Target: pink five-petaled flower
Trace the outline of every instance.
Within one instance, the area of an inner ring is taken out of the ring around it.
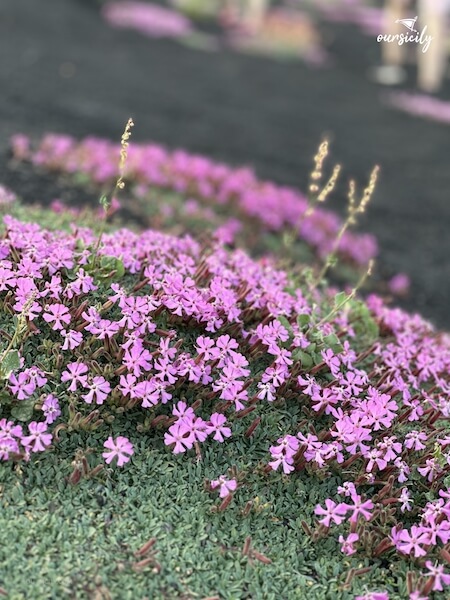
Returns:
[[[349,519],[350,523],[356,523],[360,514],[368,521],[372,518],[372,514],[369,511],[374,508],[374,504],[371,500],[367,500],[363,503],[360,495],[357,494],[352,496],[353,504],[344,504],[346,510],[353,510],[353,512]]]
[[[421,442],[427,441],[428,437],[426,433],[424,432],[414,430],[406,434],[404,444],[406,448],[411,449],[413,448],[416,451],[424,450],[426,446]]]
[[[10,454],[19,454],[19,447],[18,443],[15,439],[11,437],[7,437],[4,433],[0,431],[0,459],[5,461],[10,459]]]
[[[205,430],[208,435],[215,432],[213,439],[220,442],[224,442],[224,437],[231,437],[231,429],[224,426],[226,421],[226,417],[219,413],[213,413],[210,418],[206,425],[206,429]]]
[[[195,436],[188,426],[181,420],[174,423],[164,435],[164,443],[168,446],[175,443],[174,454],[183,453],[188,449],[192,448],[195,441]]]
[[[413,500],[411,499],[409,490],[405,487],[401,489],[401,494],[398,501],[402,504],[400,508],[401,512],[410,511],[412,508],[411,504],[413,503]]]
[[[29,423],[28,427],[30,435],[22,438],[21,442],[24,446],[29,448],[32,452],[41,452],[45,450],[50,446],[52,439],[52,434],[46,433],[47,427],[47,423],[43,422],[38,423],[34,421]]]
[[[344,519],[344,515],[347,513],[347,508],[345,504],[336,504],[332,499],[325,499],[326,509],[322,508],[318,503],[314,511],[316,515],[324,515],[323,519],[319,520],[320,523],[324,525],[328,528],[330,527],[331,520],[338,525],[342,523]]]
[[[186,403],[180,400],[172,410],[172,414],[176,416],[180,419],[184,418],[188,418],[189,419],[195,417],[195,415],[194,411],[191,407],[187,407]]]
[[[421,556],[426,556],[426,551],[419,544],[429,544],[429,536],[423,527],[414,525],[411,528],[411,532],[405,529],[401,530],[398,535],[398,539],[396,543],[396,546],[399,551],[405,554],[410,554],[414,549],[414,556],[417,558]]]
[[[235,479],[230,479],[229,481],[226,477],[222,475],[216,480],[211,481],[211,488],[214,489],[220,486],[220,497],[223,498],[227,496],[231,493],[237,489],[237,483]]]
[[[206,361],[214,357],[215,353],[213,349],[215,348],[215,344],[213,338],[202,336],[197,337],[197,343],[195,347],[199,355],[203,355],[203,359]],[[217,355],[217,350],[216,353]]]
[[[207,424],[199,417],[195,416],[190,418],[183,417],[182,421],[195,437],[196,441],[200,442],[204,442],[206,439],[208,434],[205,430]]]
[[[119,435],[115,440],[111,435],[104,443],[104,447],[110,450],[110,452],[104,452],[102,455],[106,463],[110,464],[113,459],[117,456],[117,466],[121,466],[129,461],[134,452],[133,445],[128,438]]]
[[[79,332],[72,330],[67,331],[67,333],[65,329],[61,330],[61,334],[65,339],[64,343],[61,348],[63,350],[68,350],[68,349],[72,350],[80,345],[83,340],[83,336],[81,332]]]
[[[43,315],[44,320],[48,323],[52,323],[52,330],[59,330],[64,329],[64,324],[69,324],[71,320],[71,317],[68,309],[65,305],[58,303],[44,307],[46,312]]]
[[[137,338],[130,348],[126,349],[122,362],[127,367],[128,371],[132,372],[134,376],[139,377],[143,370],[147,372],[151,370],[152,357],[149,351],[144,347],[141,339]]]
[[[439,464],[436,459],[430,458],[425,461],[425,467],[418,467],[417,470],[423,477],[427,477],[428,482],[432,482],[435,478],[436,474],[442,471],[442,467]]]
[[[67,370],[62,373],[61,378],[61,382],[71,382],[68,390],[72,392],[75,392],[77,388],[77,384],[80,383],[82,387],[86,387],[87,383],[87,379],[88,367],[84,363],[72,362],[67,365]]]
[[[51,394],[48,394],[42,406],[42,410],[46,418],[45,422],[48,424],[52,424],[61,414],[61,412],[59,404],[58,399]]]
[[[101,376],[95,376],[90,384],[89,383],[84,387],[91,387],[90,391],[81,397],[88,403],[91,404],[94,399],[95,399],[96,404],[101,405],[107,397],[111,389],[110,383]]]
[[[32,382],[24,371],[17,376],[13,373],[10,374],[9,380],[10,384],[9,387],[12,393],[16,396],[18,400],[28,399],[34,392],[36,387],[33,380]]]
[[[434,564],[430,561],[426,561],[425,565],[428,569],[428,573],[423,574],[427,576],[436,578],[435,579],[433,587],[433,591],[443,591],[442,582],[446,585],[450,585],[450,575],[444,573],[444,566],[438,563]]]
[[[425,596],[419,591],[421,590],[414,590],[409,596],[409,600],[429,600],[429,596]]]
[[[350,555],[355,554],[356,550],[353,545],[353,544],[359,540],[359,535],[356,533],[350,533],[346,539],[341,534],[339,537],[339,543],[342,543],[341,550],[345,555]]]

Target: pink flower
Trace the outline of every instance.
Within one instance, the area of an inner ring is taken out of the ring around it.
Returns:
[[[326,508],[324,509],[318,504],[314,511],[316,515],[322,515],[325,517],[323,519],[319,520],[319,522],[329,528],[331,521],[338,525],[342,523],[345,515],[347,511],[347,506],[344,504],[336,504],[332,499],[325,499]]]
[[[450,575],[444,573],[444,566],[437,563],[433,564],[429,559],[425,564],[428,569],[428,572],[424,574],[425,576],[434,577],[435,579],[433,587],[433,591],[443,591],[442,582],[445,586],[450,585]]]
[[[93,324],[90,328],[90,332],[96,335],[98,339],[104,340],[106,337],[110,338],[117,334],[120,329],[120,324],[116,322],[112,322],[106,319],[100,319],[97,323]]]
[[[203,442],[207,439],[206,424],[203,420],[199,417],[194,416],[193,418],[188,418],[184,417],[182,421],[194,436],[195,439],[199,442]]]
[[[212,338],[204,336],[199,336],[197,339],[197,343],[195,348],[199,355],[203,355],[203,360],[207,361],[213,358],[214,354],[213,350],[215,346],[214,340]]]
[[[0,420],[0,437],[2,434],[8,437],[11,436],[19,438],[22,438],[23,433],[21,425],[15,425],[12,421],[8,421],[4,418]]]
[[[400,508],[402,512],[409,511],[412,509],[412,505],[413,501],[410,496],[409,490],[405,487],[403,488],[402,489],[401,494],[399,498],[399,502],[401,502],[401,508]]]
[[[130,349],[129,347],[124,354],[123,363],[131,373],[137,377],[141,375],[142,371],[149,371],[151,368],[152,357],[149,351],[143,347],[143,343],[141,339],[137,339]]]
[[[346,510],[354,510],[349,520],[352,523],[356,523],[360,515],[364,517],[368,522],[372,518],[372,514],[370,512],[374,507],[373,501],[369,500],[362,502],[362,499],[360,495],[353,495],[352,498],[354,504],[344,504]]]
[[[230,479],[229,481],[226,477],[222,475],[216,480],[211,481],[211,488],[214,489],[220,486],[220,497],[223,498],[235,491],[237,487],[237,483],[235,479]]]
[[[77,279],[71,283],[67,285],[65,292],[67,298],[71,299],[75,296],[78,296],[82,294],[87,294],[88,292],[97,290],[98,288],[94,283],[93,279],[90,275],[86,274],[83,268],[79,268],[77,275]]]
[[[71,318],[68,308],[62,304],[53,304],[45,307],[46,312],[43,315],[44,320],[48,323],[53,323],[52,328],[54,330],[59,330],[64,329],[64,325],[70,324]]]
[[[117,466],[121,466],[129,461],[134,452],[133,445],[128,438],[119,435],[115,440],[111,435],[104,443],[104,447],[110,450],[110,452],[104,452],[102,455],[106,463],[110,464],[113,459],[117,456]]]
[[[355,486],[353,482],[351,482],[347,481],[343,483],[343,485],[338,487],[337,490],[338,494],[348,497],[353,497],[353,495],[357,495],[356,487]]]
[[[409,596],[409,600],[429,600],[429,596],[423,596],[421,592],[418,590],[414,590]]]
[[[353,546],[354,543],[359,540],[359,535],[356,533],[350,533],[346,539],[341,535],[339,537],[339,543],[342,543],[341,550],[342,552],[347,555],[355,554],[356,550]]]
[[[206,424],[206,431],[208,435],[214,433],[214,437],[213,439],[220,442],[224,442],[224,437],[231,437],[231,429],[223,425],[226,423],[226,417],[219,413],[213,413],[210,418],[210,419]]]
[[[396,546],[399,551],[405,554],[410,554],[414,551],[414,557],[426,556],[426,551],[421,546],[421,544],[425,545],[429,543],[429,536],[424,527],[413,525],[410,533],[405,529],[401,530],[398,535],[398,539]]]
[[[130,397],[135,397],[135,393],[137,378],[133,374],[120,375],[120,384],[118,388],[124,396],[130,395]]]
[[[13,438],[6,435],[0,431],[0,460],[6,461],[10,459],[10,454],[19,454],[19,446],[17,441]]]
[[[169,446],[174,443],[174,454],[183,453],[188,449],[192,448],[195,440],[195,436],[184,422],[178,421],[172,425],[164,436],[164,443]]]
[[[404,444],[406,448],[411,449],[413,448],[416,451],[424,450],[426,446],[421,443],[427,441],[428,437],[426,433],[422,431],[413,430],[406,435]]]
[[[67,370],[62,373],[61,378],[61,382],[71,382],[68,390],[72,392],[76,392],[78,383],[83,387],[87,387],[87,379],[88,367],[84,363],[72,362],[67,365]]]
[[[16,396],[18,400],[23,400],[29,398],[34,392],[36,388],[34,381],[30,380],[26,373],[22,372],[17,376],[12,372],[9,378],[10,383],[9,387],[12,393],[12,394]]]
[[[427,477],[428,482],[432,482],[435,478],[436,474],[442,471],[442,467],[439,464],[436,459],[430,458],[425,461],[425,467],[418,467],[417,470],[423,477]]]
[[[293,461],[294,463],[294,458],[299,446],[299,442],[297,438],[288,434],[283,438],[278,439],[279,446],[270,446],[270,453],[275,460],[268,463],[273,470],[277,470],[281,463],[282,464],[284,473],[287,474],[294,470]]]
[[[46,433],[47,427],[47,423],[40,423],[33,421],[28,426],[29,431],[30,435],[22,438],[22,444],[27,447],[30,446],[31,452],[41,452],[45,450],[51,444],[52,438],[52,434]]]
[[[390,279],[388,283],[389,289],[393,294],[400,296],[406,295],[408,293],[410,286],[410,281],[409,276],[403,273],[399,273]]]
[[[45,422],[48,424],[52,424],[61,414],[61,412],[59,404],[58,399],[51,394],[49,394],[46,398],[43,404],[42,409],[46,418]]]
[[[91,388],[89,392],[81,397],[88,403],[91,404],[94,399],[97,405],[101,405],[107,397],[111,390],[110,384],[101,376],[95,376],[90,384],[88,383],[84,386]]]
[[[194,417],[195,415],[194,410],[190,407],[188,407],[186,403],[180,400],[172,410],[172,414],[176,416],[180,419],[185,418],[189,419]]]
[[[68,350],[68,349],[72,350],[80,345],[83,340],[83,336],[81,332],[73,330],[66,331],[65,329],[61,330],[61,334],[65,339],[64,343],[61,348],[63,350]]]

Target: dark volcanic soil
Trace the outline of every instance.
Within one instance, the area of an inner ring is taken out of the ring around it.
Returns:
[[[9,169],[7,157],[9,135],[20,131],[37,137],[48,131],[64,132],[80,137],[91,134],[119,140],[126,119],[132,115],[136,124],[132,137],[137,140],[155,140],[173,147],[182,147],[236,164],[252,164],[260,176],[305,189],[313,155],[325,132],[333,139],[333,158],[345,165],[344,178],[355,176],[362,186],[375,163],[382,165],[382,174],[375,198],[360,228],[376,233],[381,247],[380,263],[393,272],[406,271],[414,281],[407,308],[419,311],[439,326],[450,328],[450,237],[448,230],[450,223],[450,127],[411,118],[384,107],[379,99],[381,90],[366,79],[367,67],[377,61],[379,48],[374,39],[362,37],[353,27],[327,26],[336,65],[327,70],[312,70],[302,64],[285,63],[236,55],[229,51],[214,53],[190,50],[170,40],[152,40],[130,31],[110,29],[100,18],[94,0],[0,0],[0,180],[30,202],[60,192],[51,179]],[[342,213],[344,200],[337,198],[328,205]]]

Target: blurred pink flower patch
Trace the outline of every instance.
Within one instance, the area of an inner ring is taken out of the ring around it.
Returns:
[[[425,94],[412,94],[403,92],[389,94],[386,98],[386,102],[390,105],[398,109],[413,115],[443,123],[450,124],[450,102],[441,100]]]
[[[0,206],[8,206],[12,204],[17,198],[15,194],[11,190],[4,186],[0,184]]]
[[[388,283],[390,292],[397,296],[404,296],[408,294],[410,287],[410,281],[409,276],[403,273],[399,273],[390,279],[389,284]]]
[[[115,2],[107,4],[103,9],[103,15],[107,22],[114,27],[134,29],[145,35],[153,37],[181,37],[191,33],[192,29],[190,21],[182,15],[169,9],[149,3],[143,2],[125,1],[127,2]]]

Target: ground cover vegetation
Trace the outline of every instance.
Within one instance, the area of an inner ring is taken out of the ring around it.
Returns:
[[[334,243],[320,268],[281,268],[276,257],[252,258],[245,250],[230,247],[221,236],[175,235],[154,229],[115,228],[87,209],[81,217],[40,209],[41,224],[4,189],[0,277],[1,350],[0,433],[2,528],[6,542],[0,550],[2,592],[16,598],[36,597],[113,598],[362,598],[370,600],[438,598],[450,580],[444,566],[450,562],[450,430],[450,338],[419,317],[387,306],[379,296],[360,299],[358,291],[371,271],[372,263],[352,288],[342,292],[327,285],[324,279],[336,256]],[[126,185],[126,171],[134,162],[128,143],[132,125],[130,120],[123,135],[114,190],[100,198],[104,217],[111,213],[112,201]],[[368,202],[375,175],[359,199],[350,193],[350,220]],[[317,174],[323,157],[319,151],[315,164]]]

